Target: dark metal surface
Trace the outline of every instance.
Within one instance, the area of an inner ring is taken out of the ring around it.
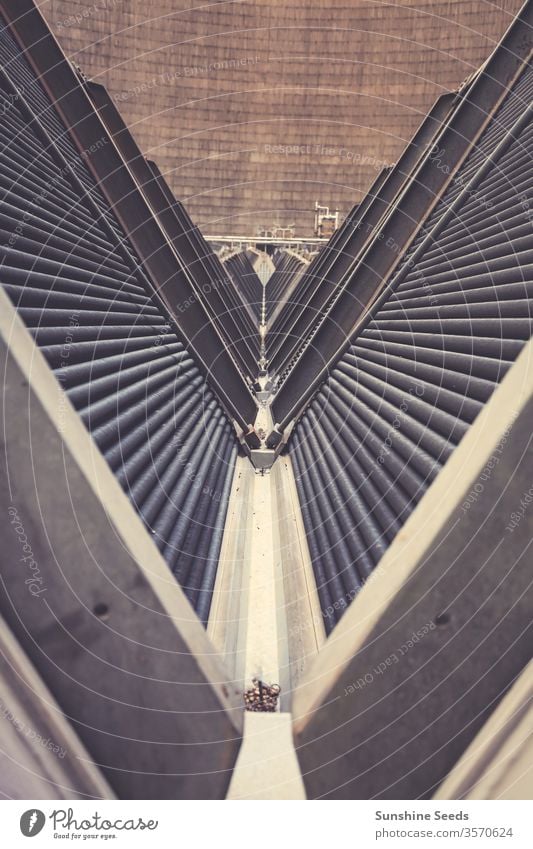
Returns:
[[[387,291],[375,305],[294,430],[289,443],[326,626],[333,627],[483,407],[533,331],[533,237],[531,211],[533,207],[533,126],[532,122],[533,72],[529,66],[510,92],[402,260]]]
[[[4,379],[1,403],[0,513],[6,518],[0,553],[0,615],[13,632],[22,693],[21,717],[34,705],[38,716],[61,716],[69,726],[66,747],[71,755],[103,773],[115,797],[126,799],[224,799],[241,741],[242,702],[213,653],[210,641],[183,597],[73,408],[62,403],[54,377],[0,288],[0,368]],[[24,766],[34,775],[52,778],[38,791],[41,799],[78,796],[75,774],[62,775],[38,748],[30,745]],[[14,765],[4,758],[4,787],[13,793]],[[2,704],[9,700],[9,680],[2,679]],[[62,743],[55,722],[54,743]],[[85,790],[99,798],[103,789]],[[23,551],[20,536],[24,533],[28,542]]]
[[[491,124],[495,113],[515,81],[529,61],[533,40],[532,34],[533,6],[527,3],[507,32],[502,42],[485,64],[482,70],[461,93],[461,100],[434,141],[439,150],[427,153],[415,169],[412,177],[377,234],[358,258],[356,267],[348,277],[287,378],[274,401],[273,414],[275,421],[284,426],[300,414],[345,350],[376,299],[384,292],[406,252],[448,187],[458,188],[457,173],[471,153],[475,151],[480,137]]]
[[[270,334],[269,357],[277,374],[283,374],[302,347],[348,274],[352,273],[358,256],[371,241],[420,161],[431,145],[458,100],[457,92],[441,95],[407,146],[403,154],[393,168],[386,168],[382,170],[362,202],[350,212],[341,226],[302,276],[291,298],[290,308],[284,310],[278,325],[271,328]]]
[[[239,291],[244,302],[248,307],[251,315],[255,323],[256,335],[258,332],[258,325],[262,318],[263,308],[264,288],[254,268],[247,251],[240,251],[230,255],[223,259],[223,264],[234,282],[235,286]]]
[[[2,120],[0,162],[0,280],[64,389],[202,620],[207,621],[238,444],[233,427],[193,357],[176,333],[159,300],[153,293],[132,248],[39,82],[6,28],[0,34]]]
[[[186,266],[177,255],[128,169],[70,64],[64,55],[32,0],[3,0],[0,6],[13,34],[57,112],[77,148],[80,160],[95,180],[128,238],[156,292],[161,297],[187,345],[194,353],[199,364],[230,414],[243,426],[254,420],[256,407],[244,380],[202,303],[197,298]]]
[[[306,270],[307,262],[300,256],[292,251],[286,250],[277,250],[272,257],[275,269],[269,279],[265,288],[265,317],[268,322],[267,355],[271,364],[271,370],[279,372],[278,363],[273,351],[273,344],[277,339],[278,334],[285,338],[284,327],[292,312],[299,287],[299,283],[302,279]]]
[[[240,365],[241,370],[252,380],[257,370],[258,351],[257,334],[251,335],[243,322],[244,309],[228,301],[232,282],[191,220],[182,205],[177,202],[156,166],[144,157],[104,87],[89,81],[85,87],[123,158],[180,259],[187,269],[197,299],[204,304],[213,325],[218,327],[226,345]]]
[[[527,517],[516,513],[531,485],[533,386],[531,342],[484,410],[482,422],[476,423],[396,542],[330,642],[326,642],[318,663],[294,697],[293,710],[296,749],[309,799],[431,799],[531,658],[531,527]]]

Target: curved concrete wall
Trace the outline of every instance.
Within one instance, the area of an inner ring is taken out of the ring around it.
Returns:
[[[203,0],[93,0],[46,0],[40,6],[68,56],[89,76],[106,85],[146,154],[155,159],[177,194],[206,233],[255,233],[257,225],[296,223],[298,235],[311,235],[315,199],[345,212],[363,195],[383,164],[393,162],[438,94],[457,86],[488,55],[522,5],[521,0],[350,0],[257,0],[207,3]]]

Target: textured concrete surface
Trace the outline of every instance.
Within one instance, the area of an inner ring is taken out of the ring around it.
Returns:
[[[437,95],[456,86],[486,58],[522,4],[520,0],[354,0],[344,2],[324,0],[240,0],[205,3],[201,0],[161,0],[148,4],[143,0],[45,0],[40,6],[66,52],[91,77],[107,86],[145,152],[154,158],[205,233],[255,232],[256,226],[295,222],[299,235],[312,233],[314,200],[339,207],[344,214],[362,196],[383,164],[394,161]]]

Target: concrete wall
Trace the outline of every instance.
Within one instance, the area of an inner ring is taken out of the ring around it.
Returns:
[[[40,6],[67,54],[90,76],[107,86],[146,154],[154,158],[197,222],[209,233],[255,232],[256,226],[296,222],[298,235],[311,234],[315,199],[345,211],[365,193],[382,164],[394,161],[437,95],[456,86],[485,59],[520,7],[522,0],[344,0],[258,0],[206,3],[202,0],[93,0],[46,0]]]

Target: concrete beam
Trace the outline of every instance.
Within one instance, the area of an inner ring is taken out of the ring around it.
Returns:
[[[82,799],[86,798],[113,799],[114,795],[101,773],[92,763],[88,753],[64,716],[59,706],[31,664],[2,618],[0,616],[0,679],[2,683],[0,697],[0,796],[10,799]]]
[[[431,797],[475,736],[498,701],[531,658],[531,578],[530,574],[531,506],[521,507],[532,491],[533,342],[529,343],[391,545],[370,579],[337,626],[294,697],[293,712],[297,750],[309,797],[414,799]]]
[[[485,799],[530,800],[533,796],[533,660],[521,674],[480,731],[435,795],[434,799]]]
[[[227,798],[229,800],[305,800],[305,791],[297,759],[295,753],[291,730],[291,717],[289,713],[255,713],[247,712],[245,719],[245,729],[243,743],[235,768]]]
[[[279,683],[282,689],[280,701],[282,710],[288,710],[294,690],[308,665],[315,659],[325,639],[325,633],[290,461],[288,457],[279,457],[268,475],[257,474],[246,458],[238,458],[207,632],[222,655],[237,687],[242,691],[256,675],[269,683]]]
[[[325,628],[319,600],[297,493],[292,464],[289,455],[278,456],[270,475],[276,521],[273,526],[274,550],[282,565],[283,595],[283,615],[286,622],[288,678],[290,682],[290,692],[287,699],[281,699],[287,710],[294,692],[326,640]]]
[[[232,691],[225,670],[198,619],[120,487],[5,294],[0,291],[0,364],[3,381],[0,511],[3,543],[0,553],[0,612],[115,793],[122,798],[224,798],[241,740],[242,702]]]

